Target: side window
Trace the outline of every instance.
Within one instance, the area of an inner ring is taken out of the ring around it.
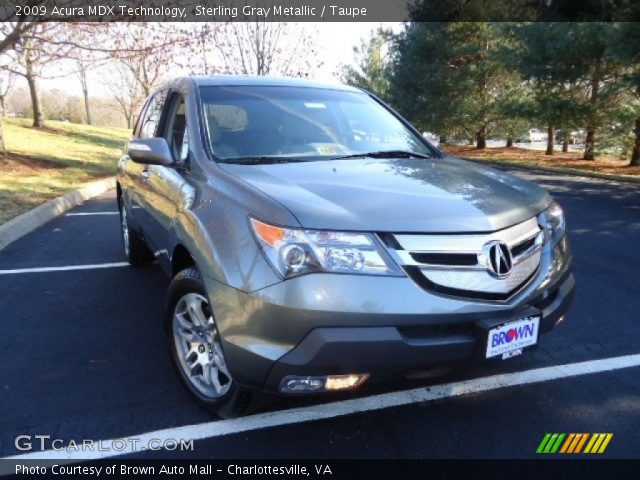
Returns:
[[[139,138],[155,138],[158,125],[161,119],[164,105],[167,95],[167,91],[162,91],[155,94],[148,103],[140,123],[140,127]]]
[[[167,122],[162,122],[166,125],[164,138],[165,137],[176,161],[184,161],[188,158],[189,150],[189,141],[186,117],[186,111],[184,99],[181,95],[177,94],[172,96],[172,104],[169,113],[169,117]]]

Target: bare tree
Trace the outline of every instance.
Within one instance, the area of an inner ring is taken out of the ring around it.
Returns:
[[[13,85],[14,78],[14,74],[10,70],[6,69],[0,69],[0,107],[2,110],[2,117],[6,117],[6,98]],[[0,124],[0,161],[5,158],[6,151],[3,134],[3,131]]]
[[[208,42],[213,48],[211,55],[221,63],[223,74],[272,75],[307,77],[323,64],[316,58],[316,47],[312,33],[307,26],[301,24],[263,21],[253,21],[251,22],[230,22],[210,31],[212,41]]]
[[[16,22],[6,22],[4,21],[0,23],[0,34],[2,38],[0,41],[0,54],[4,53],[13,48],[14,45],[28,32],[37,24],[32,21],[26,21],[22,19]]]
[[[77,75],[80,81],[83,94],[83,99],[85,111],[86,124],[91,126],[93,122],[92,118],[90,102],[89,96],[88,81],[87,76],[88,64],[80,59],[76,60],[77,70]]]
[[[144,96],[148,96],[156,85],[164,79],[170,68],[176,65],[178,52],[185,53],[185,48],[193,45],[195,40],[188,31],[179,26],[168,23],[143,23],[139,24],[119,24],[115,28],[125,30],[112,32],[117,40],[118,48],[113,50],[111,56],[113,60],[125,67],[138,83]]]
[[[0,108],[2,111],[2,117],[6,117],[6,98],[14,83],[15,78],[15,74],[11,70],[4,68],[0,69]]]
[[[113,74],[108,76],[105,80],[105,84],[108,88],[114,101],[116,102],[126,122],[127,128],[131,129],[137,112],[145,98],[142,87],[135,75],[127,66],[119,62],[113,65]]]
[[[15,74],[23,77],[26,81],[29,88],[33,112],[33,127],[39,127],[43,126],[44,118],[38,88],[38,79],[47,78],[44,72],[44,68],[61,59],[68,58],[74,46],[61,42],[68,33],[64,24],[60,23],[49,22],[47,23],[39,23],[31,28],[29,32],[16,41],[12,50],[4,54],[9,63],[4,67],[9,69]]]
[[[88,72],[104,64],[109,57],[109,51],[96,51],[95,45],[108,45],[108,36],[110,29],[108,25],[95,26],[95,25],[88,26],[85,24],[70,24],[66,27],[71,31],[70,37],[74,39],[74,42],[79,43],[82,47],[73,48],[70,53],[71,59],[75,67],[75,75],[79,81],[82,89],[86,124],[92,125],[93,123],[89,90]],[[89,45],[93,45],[90,49]]]

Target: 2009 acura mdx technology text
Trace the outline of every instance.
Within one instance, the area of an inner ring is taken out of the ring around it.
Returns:
[[[157,261],[173,277],[167,296],[166,324],[171,353],[185,386],[198,401],[224,417],[247,410],[252,396],[261,391],[295,394],[341,390],[434,365],[472,358],[509,358],[538,343],[540,334],[548,331],[562,319],[572,300],[574,286],[563,212],[544,189],[507,174],[443,154],[424,139],[417,130],[374,96],[350,87],[323,85],[301,80],[221,76],[181,78],[166,84],[147,99],[125,153],[118,164],[117,194],[125,252],[132,265]]]

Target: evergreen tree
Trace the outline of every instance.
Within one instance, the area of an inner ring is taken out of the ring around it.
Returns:
[[[477,148],[485,148],[487,139],[502,119],[502,103],[521,83],[517,73],[502,62],[499,53],[504,46],[505,38],[500,24],[488,23],[453,22],[449,23],[416,23],[408,25],[404,33],[397,39],[394,52],[394,63],[392,87],[392,97],[395,105],[421,128],[440,133],[450,132],[457,136],[475,139]]]

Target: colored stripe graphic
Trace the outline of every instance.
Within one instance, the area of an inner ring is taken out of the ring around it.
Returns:
[[[577,454],[582,452],[586,454],[602,454],[606,449],[613,436],[613,433],[596,433],[592,434],[586,433],[572,433],[568,434],[562,433],[546,433],[543,438],[536,451],[539,454],[553,454],[557,453],[564,454]]]
[[[592,438],[585,449],[584,453],[599,454],[604,452],[611,439],[613,435],[610,433],[596,433],[598,434],[593,434]]]
[[[562,447],[559,453],[564,454],[565,452],[566,454],[569,447],[572,443],[573,442],[576,435],[575,433],[570,433]]]
[[[605,438],[598,452],[596,453],[603,454],[610,441],[613,435],[612,433],[607,433]]]
[[[546,433],[536,452],[538,453],[551,454],[556,453],[566,435],[565,433]]]
[[[556,453],[561,444],[562,440],[565,438],[565,434],[564,433],[560,433],[562,434],[559,434],[555,443],[551,449],[550,453]]]
[[[550,433],[546,433],[536,451],[537,454],[543,453],[545,445],[546,445],[551,435]]]
[[[579,441],[575,448],[575,450],[571,453],[580,453],[590,434],[586,433],[582,433]]]

